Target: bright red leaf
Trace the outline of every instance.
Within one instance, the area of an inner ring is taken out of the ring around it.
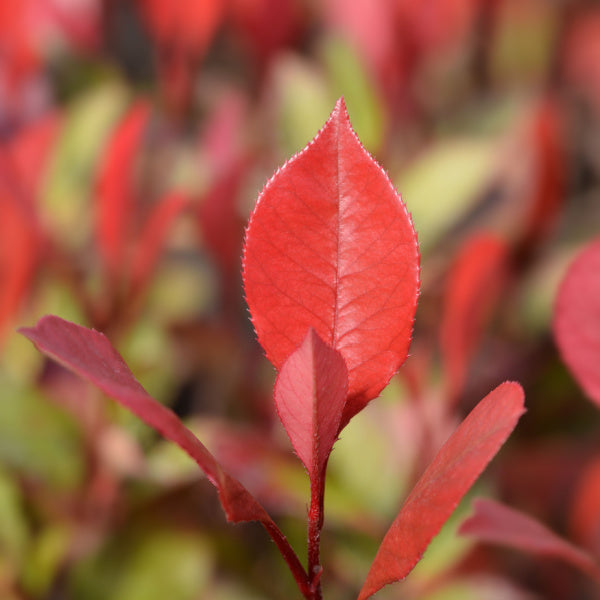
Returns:
[[[507,244],[501,239],[489,233],[475,235],[467,240],[459,251],[458,255],[448,274],[440,332],[440,344],[450,399],[455,399],[462,391],[470,360],[480,341],[484,329],[505,282],[509,250]]]
[[[537,554],[558,558],[571,564],[595,578],[600,580],[600,568],[588,554],[557,535],[540,522],[529,516],[490,499],[476,499],[474,503],[475,513],[462,524],[459,531],[461,534],[471,536],[482,542],[497,544]]]
[[[131,107],[114,132],[104,152],[104,158],[99,170],[97,187],[98,229],[99,246],[109,276],[115,279],[121,271],[132,226],[132,216],[136,205],[134,187],[134,168],[150,113],[150,105],[144,101],[140,101]]]
[[[555,339],[564,361],[590,399],[600,406],[600,237],[585,247],[571,264],[559,290],[555,306],[553,326]]]
[[[264,509],[242,484],[228,475],[205,447],[171,410],[154,400],[135,378],[119,354],[102,333],[72,323],[55,316],[45,316],[32,328],[20,328],[20,332],[33,342],[40,351],[94,385],[132,412],[148,425],[184,450],[198,465],[217,489],[220,500],[228,520],[232,522],[259,521],[265,528],[284,556],[302,590],[307,584],[306,573],[285,538]]]
[[[449,438],[414,487],[383,540],[359,596],[359,600],[365,600],[386,585],[405,578],[420,559],[429,543],[449,517],[459,502],[511,433],[524,410],[524,395],[520,384],[506,381],[490,393],[479,403]]]
[[[322,476],[334,443],[337,438],[347,394],[348,382],[348,374],[344,360],[339,352],[325,344],[312,327],[307,333],[301,345],[283,364],[276,381],[274,397],[278,413],[296,452],[311,477],[311,481],[315,481]]]
[[[342,421],[343,425],[382,390],[405,359],[409,346],[419,287],[419,259],[417,241],[409,214],[386,174],[362,146],[351,126],[344,102],[340,98],[324,127],[306,148],[287,162],[271,179],[260,194],[246,233],[244,260],[244,276],[246,297],[258,338],[271,362],[278,368],[299,345],[311,326],[328,345],[339,351],[345,359],[349,373],[349,398]]]

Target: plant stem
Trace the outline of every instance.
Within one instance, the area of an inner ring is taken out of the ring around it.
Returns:
[[[311,587],[311,593],[310,600],[322,600],[321,580],[322,567],[320,563],[320,536],[323,525],[323,515],[325,476],[324,476],[325,468],[322,473],[311,481],[311,496],[308,523],[308,574]]]

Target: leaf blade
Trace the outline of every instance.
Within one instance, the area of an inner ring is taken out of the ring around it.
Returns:
[[[581,251],[572,263],[560,286],[555,305],[553,324],[554,337],[563,359],[573,375],[586,394],[599,408],[600,406],[600,238],[596,238]]]
[[[261,192],[247,229],[244,250],[244,280],[246,297],[258,338],[271,362],[279,369],[287,357],[300,343],[309,327],[313,327],[323,340],[342,354],[349,370],[349,399],[343,420],[344,424],[380,392],[405,359],[410,341],[419,285],[419,262],[417,240],[409,214],[386,174],[364,149],[352,129],[344,103],[340,98],[326,124],[309,145],[277,171]]]
[[[338,433],[347,394],[348,380],[346,365],[340,353],[326,345],[314,330],[310,329],[299,347],[284,363],[277,378],[274,397],[278,413],[298,456],[306,468],[313,483],[322,475]]]
[[[480,542],[496,544],[536,554],[558,558],[569,563],[578,569],[600,580],[600,568],[589,554],[556,534],[543,524],[528,515],[490,499],[479,498],[474,501],[474,514],[462,523],[458,533],[473,537]]]
[[[517,421],[524,411],[524,394],[520,385],[513,382],[505,382],[488,394],[473,410],[449,438],[414,487],[385,536],[357,600],[365,600],[384,586],[406,577],[420,559],[426,548],[453,511],[455,507],[502,445],[516,425]]]

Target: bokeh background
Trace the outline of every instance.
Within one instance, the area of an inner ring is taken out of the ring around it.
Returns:
[[[300,596],[280,556],[258,525],[227,526],[213,490],[189,459],[127,413],[42,356],[15,330],[49,312],[105,332],[152,396],[172,407],[222,461],[268,508],[303,557],[308,480],[275,415],[271,394],[275,374],[256,343],[245,306],[240,274],[244,225],[260,190],[275,169],[313,138],[342,94],[358,136],[391,176],[412,214],[422,252],[422,289],[410,358],[385,392],[346,428],[330,460],[323,539],[324,587],[328,600],[354,598],[383,535],[415,479],[454,426],[491,389],[508,378],[523,383],[528,410],[511,439],[406,581],[383,591],[377,597],[428,600],[592,599],[600,597],[599,585],[561,562],[478,544],[455,533],[474,495],[491,496],[529,514],[600,559],[600,410],[586,398],[561,361],[551,333],[556,289],[574,253],[600,231],[600,6],[582,0],[0,0],[0,598],[7,600],[281,600]]]

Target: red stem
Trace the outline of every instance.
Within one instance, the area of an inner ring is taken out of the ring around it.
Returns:
[[[310,591],[311,595],[306,597],[310,600],[322,600],[321,579],[322,568],[320,558],[320,536],[323,525],[324,488],[325,486],[325,467],[317,477],[311,479],[311,497],[308,522],[308,575],[310,583]]]

